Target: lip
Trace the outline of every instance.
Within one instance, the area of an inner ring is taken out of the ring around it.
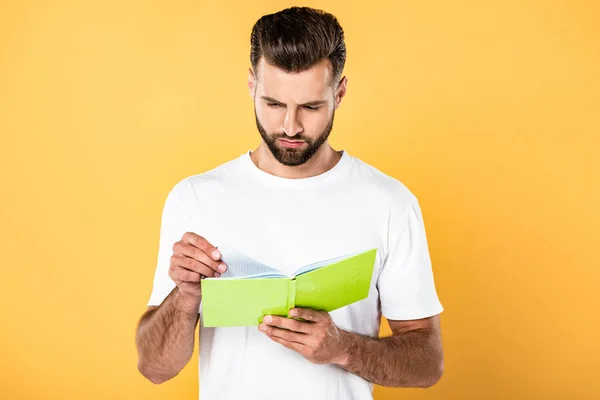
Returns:
[[[297,148],[302,146],[305,142],[301,141],[289,141],[281,139],[280,138],[280,142],[284,147],[293,148]]]

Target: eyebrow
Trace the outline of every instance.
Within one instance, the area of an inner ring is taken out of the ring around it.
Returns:
[[[316,101],[312,101],[302,104],[299,105],[301,106],[316,106],[321,105],[326,103],[326,101],[324,100],[314,100]],[[261,98],[269,102],[270,102],[281,104],[285,104],[273,98],[266,96],[261,96]]]

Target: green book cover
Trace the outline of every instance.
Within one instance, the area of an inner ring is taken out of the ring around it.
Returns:
[[[329,312],[366,298],[369,292],[376,254],[376,248],[322,261],[301,267],[293,275],[289,276],[276,269],[263,264],[235,251],[229,252],[220,247],[224,261],[228,266],[228,270],[220,278],[206,278],[201,281],[202,289],[202,300],[201,305],[203,326],[208,327],[243,326],[257,326],[265,315],[276,315],[289,317],[288,311],[295,307],[308,308]]]

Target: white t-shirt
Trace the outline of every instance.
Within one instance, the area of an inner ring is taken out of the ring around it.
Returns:
[[[248,152],[204,173],[185,178],[174,185],[165,202],[162,217],[158,258],[153,287],[148,305],[159,305],[175,286],[168,274],[172,246],[188,230],[205,237],[213,245],[233,248],[264,264],[278,268],[289,275],[303,265],[371,248],[377,248],[373,277],[368,298],[331,312],[332,319],[340,328],[374,337],[378,336],[382,315],[391,320],[405,320],[429,317],[444,311],[436,292],[422,214],[416,197],[400,182],[344,151],[340,160],[332,169],[317,176],[300,179],[290,179],[274,176],[259,169],[252,161]],[[206,328],[202,326],[202,310],[200,306],[200,329],[199,382],[201,399],[252,400],[363,400],[372,399],[373,384],[336,366],[313,364],[297,353],[273,341],[256,327]]]

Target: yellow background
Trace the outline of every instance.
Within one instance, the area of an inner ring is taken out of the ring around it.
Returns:
[[[342,1],[307,2],[337,15],[347,34],[349,91],[336,117],[332,143],[406,183],[420,199],[425,217],[438,291],[445,309],[442,320],[446,375],[429,390],[375,388],[376,399],[600,399],[599,330],[600,165],[597,158],[600,142],[600,8],[595,1],[377,1],[364,5]],[[156,258],[161,208],[170,187],[183,177],[210,169],[256,146],[259,138],[246,86],[250,30],[257,17],[293,4],[287,1],[221,2],[123,1],[84,2],[3,1],[0,6],[1,258],[0,399],[192,399],[197,397],[197,354],[177,378],[157,387],[137,373],[133,332],[149,296]],[[290,379],[290,391],[311,384]]]

